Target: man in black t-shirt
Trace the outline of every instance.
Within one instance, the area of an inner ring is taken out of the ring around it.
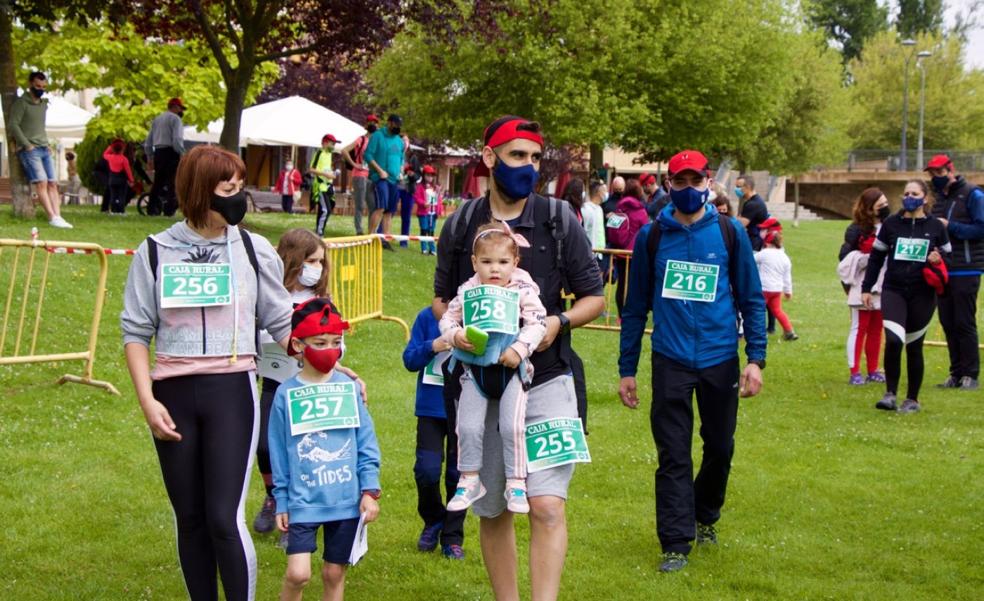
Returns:
[[[745,226],[754,251],[762,250],[763,242],[759,232],[759,225],[769,217],[769,213],[766,203],[755,191],[755,181],[750,175],[742,174],[736,181],[735,192],[739,202],[743,202],[738,220]]]

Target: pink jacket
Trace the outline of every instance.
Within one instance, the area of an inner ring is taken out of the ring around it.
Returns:
[[[423,216],[432,215],[443,216],[443,191],[437,186],[422,184],[416,186],[414,194],[415,203],[417,208],[416,216]],[[428,192],[435,194],[434,199],[435,204],[431,205],[428,201]]]
[[[547,315],[546,310],[539,298],[539,288],[527,271],[517,267],[505,288],[520,291],[520,314],[522,326],[516,339],[510,346],[522,359],[526,359],[534,352],[546,333],[545,320]],[[451,344],[457,330],[463,328],[463,298],[465,290],[481,285],[478,275],[475,274],[459,287],[457,294],[450,302],[446,311],[439,324],[443,340]]]

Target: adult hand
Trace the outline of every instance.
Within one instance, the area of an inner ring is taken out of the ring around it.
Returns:
[[[335,369],[351,378],[360,386],[360,390],[363,398],[364,404],[368,405],[367,388],[366,383],[360,378],[356,372],[340,364],[336,364]]]
[[[864,307],[868,310],[872,310],[873,308],[872,297],[871,293],[862,293],[861,299]]]
[[[380,179],[384,180],[388,180],[388,173],[384,170],[379,170],[378,172]]]
[[[762,376],[760,367],[753,363],[748,363],[740,377],[739,385],[740,397],[750,397],[754,396],[760,392],[763,384]]]
[[[521,361],[521,358],[515,350],[511,348],[507,348],[500,356],[499,363],[509,368],[517,368]]]
[[[437,338],[433,340],[431,347],[434,353],[438,353],[450,350],[453,347],[442,338]]]
[[[175,424],[165,406],[154,398],[149,401],[141,404],[146,420],[155,438],[162,441],[180,441],[182,438],[181,434],[177,432]]]
[[[287,532],[289,525],[289,518],[287,513],[279,513],[275,515],[276,519],[276,525],[278,529],[282,532]]]
[[[464,329],[460,329],[455,332],[453,339],[453,347],[470,352],[474,351],[475,349],[474,345],[467,339]]]
[[[360,503],[360,513],[366,514],[365,518],[365,522],[368,523],[375,521],[379,514],[379,503],[369,495],[364,493]]]
[[[546,331],[544,336],[536,350],[541,351],[545,350],[551,346],[560,330],[560,319],[556,316],[548,316],[545,321]]]
[[[619,396],[623,404],[627,407],[632,409],[636,409],[639,403],[637,395],[637,385],[636,378],[632,376],[629,376],[621,378],[619,388]]]
[[[936,250],[932,250],[934,251],[930,252],[927,258],[928,262],[933,265],[938,265],[942,260],[940,253]]]
[[[30,152],[33,151],[36,147],[33,145],[29,144],[25,146],[24,149],[26,152]]]
[[[937,219],[942,223],[945,228],[948,227],[948,219],[940,217],[940,218]]]

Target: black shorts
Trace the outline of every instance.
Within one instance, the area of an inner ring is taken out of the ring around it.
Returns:
[[[343,565],[349,564],[349,560],[357,532],[359,517],[342,520],[322,523],[290,523],[288,530],[288,542],[285,554],[312,553],[317,550],[316,538],[319,527],[323,527],[324,547],[323,558],[326,562]]]

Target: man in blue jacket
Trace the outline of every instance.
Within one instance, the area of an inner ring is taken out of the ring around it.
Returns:
[[[650,309],[653,313],[651,430],[659,453],[656,475],[657,532],[663,553],[660,571],[671,572],[685,568],[692,543],[717,543],[714,525],[720,517],[733,453],[739,396],[752,397],[761,389],[767,342],[764,299],[749,239],[735,219],[719,217],[716,210],[704,210],[708,197],[707,160],[699,151],[681,151],[669,161],[670,201],[655,223],[644,226],[637,237],[629,274],[628,297],[623,311],[619,363],[621,401],[629,408],[638,408],[636,375],[642,338]],[[703,461],[695,480],[691,452],[693,424],[692,398],[695,392],[702,425]],[[739,377],[737,310],[744,318],[747,364]]]

